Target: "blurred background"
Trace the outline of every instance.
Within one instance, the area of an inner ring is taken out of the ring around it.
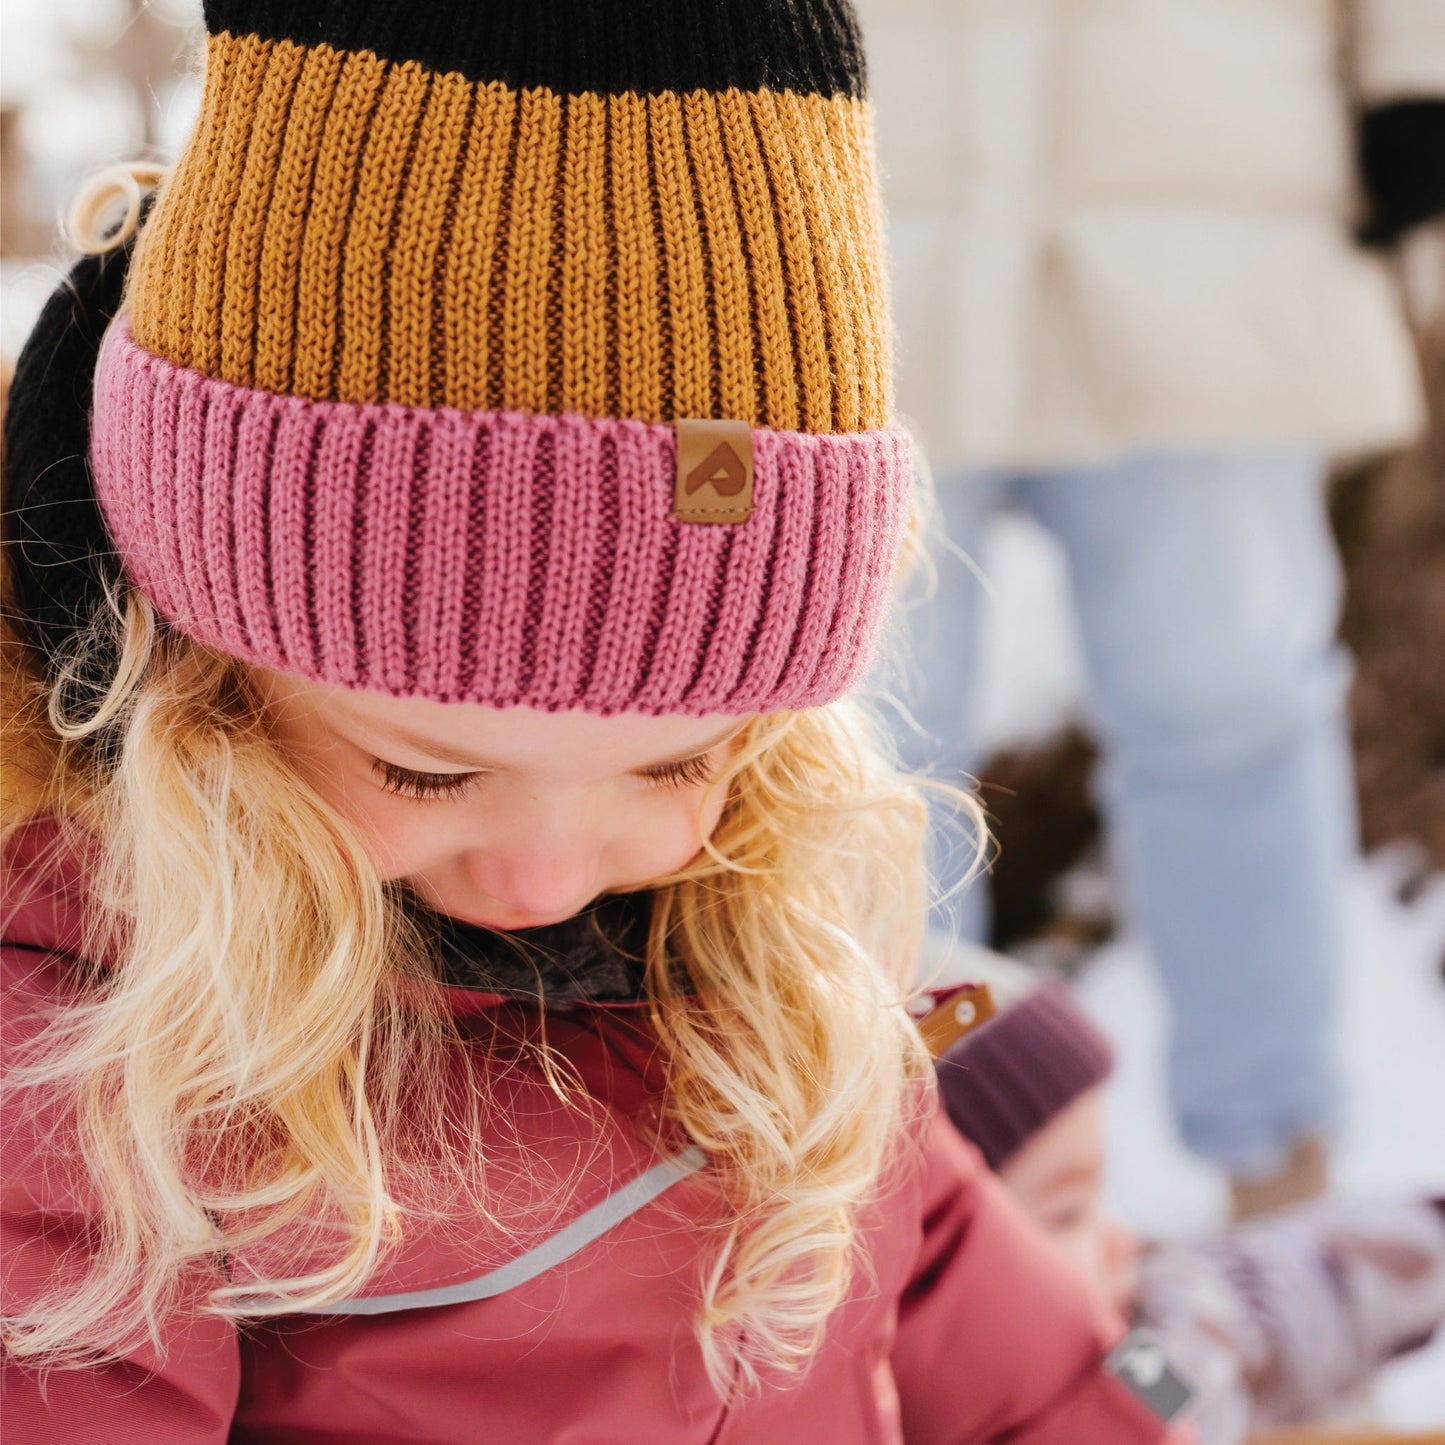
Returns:
[[[1109,1097],[1108,1192],[1127,1221],[1147,1236],[1198,1236],[1290,1199],[1440,1194],[1445,1177],[1445,4],[1411,0],[854,0],[864,21],[893,269],[900,405],[922,439],[952,544],[937,548],[938,591],[912,618],[913,671],[903,692],[922,733],[899,727],[904,757],[953,779],[975,775],[997,845],[990,876],[935,912],[944,939],[981,942],[1066,976],[1121,1058]],[[1404,1430],[1445,1427],[1445,1341],[1388,1369],[1358,1413]],[[939,879],[957,883],[967,849],[940,838]]]
[[[1332,1188],[1354,1194],[1445,1193],[1445,234],[1437,220],[1376,249],[1370,265],[1398,309],[1419,375],[1414,412],[1373,445],[1321,442],[1330,524],[1346,580],[1339,635],[1352,661],[1347,707],[1361,848],[1341,876],[1343,984],[1336,1028],[1344,1094],[1329,1153]],[[1167,1236],[1218,1227],[1230,1212],[1229,1172],[1184,1145],[1167,1090],[1171,1014],[1112,834],[1100,771],[1108,751],[1089,679],[1097,667],[1077,622],[1076,562],[1035,508],[1002,492],[961,542],[978,556],[978,635],[970,680],[967,771],[977,776],[997,842],[986,910],[967,924],[995,948],[1066,975],[1120,1052],[1111,1098],[1109,1196],[1142,1232]],[[1049,160],[1060,188],[1040,220],[1038,199],[990,148],[1000,130],[1055,145],[1023,106],[1031,45],[1061,63],[1049,20],[1070,5],[873,0],[865,5],[895,258],[952,268],[941,323],[966,328],[970,304],[987,316],[1007,304],[1007,287],[1052,287],[1076,260],[1059,215],[1088,191],[1056,153]],[[172,158],[199,101],[199,4],[187,0],[5,0],[0,65],[0,347],[7,373],[38,310],[69,264],[56,224],[86,176],[112,161]],[[968,477],[1041,467],[1040,461],[979,440],[1007,407],[996,356],[972,384],[969,358],[940,359],[905,296],[898,315],[904,410],[917,408],[940,492]],[[1402,1429],[1445,1426],[1445,1340],[1389,1368],[1373,1394],[1377,1418]],[[1042,256],[1038,280],[1005,265],[997,275],[969,276],[975,235],[1008,260],[1022,206]],[[1155,12],[1218,11],[1191,45],[1220,42],[1216,20],[1252,5],[1168,2]],[[1057,108],[1086,69],[1048,71],[1040,94]],[[938,97],[967,98],[977,78],[993,109],[970,118]],[[956,237],[954,251],[927,256],[927,223]],[[1095,463],[1111,446],[1104,433],[1070,460]],[[940,409],[956,416],[977,402],[980,422],[929,422]],[[1219,171],[1232,170],[1230,126],[1221,122]],[[1072,21],[1122,8],[1079,0]],[[1031,347],[1066,347],[1068,339],[1044,326]],[[1161,444],[1146,428],[1121,439],[1131,447]],[[1199,325],[1206,328],[1218,297],[1198,296]],[[940,15],[957,52],[928,37]],[[1289,67],[1291,55],[1264,52],[1250,63]],[[1155,74],[1153,104],[1179,79]],[[1238,97],[1213,96],[1223,118]],[[1018,385],[1059,389],[1057,376]],[[1279,3],[1276,18],[1311,8]],[[1075,230],[1085,250],[1091,217]],[[964,401],[938,394],[972,387]]]

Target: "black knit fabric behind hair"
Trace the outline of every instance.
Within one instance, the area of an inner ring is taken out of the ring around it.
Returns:
[[[433,0],[205,0],[206,29],[355,51],[367,50],[394,62],[412,60],[438,73],[459,72],[470,81],[502,81],[515,88],[546,87],[561,93],[615,93],[769,88],[807,93],[862,95],[865,71],[857,23],[847,0],[463,0],[440,4]]]
[[[22,633],[53,662],[94,615],[104,596],[104,583],[116,583],[122,575],[102,523],[87,459],[94,373],[105,328],[120,306],[131,246],[101,256],[83,258],[47,303],[18,360],[8,400],[4,431],[5,459],[4,541]],[[85,676],[101,678],[113,670],[114,658],[97,656],[86,659]]]

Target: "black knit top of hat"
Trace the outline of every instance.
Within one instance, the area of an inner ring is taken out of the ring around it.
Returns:
[[[810,94],[863,94],[864,68],[857,23],[847,0],[472,0],[441,5],[432,0],[205,0],[206,30],[372,53],[392,62],[414,61],[437,73],[459,73],[469,81],[500,81],[514,88],[545,87],[559,93],[605,94],[774,89]]]

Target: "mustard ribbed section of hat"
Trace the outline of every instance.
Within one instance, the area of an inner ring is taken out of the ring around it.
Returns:
[[[611,416],[661,423],[680,417],[728,417],[783,430],[853,433],[891,422],[889,336],[867,102],[854,96],[767,89],[600,94],[472,80],[367,52],[224,32],[209,38],[202,115],[143,235],[129,296],[134,336],[148,350],[215,379],[316,400]]]

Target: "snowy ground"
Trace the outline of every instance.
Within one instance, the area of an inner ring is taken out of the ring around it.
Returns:
[[[1343,1044],[1348,1080],[1348,1107],[1334,1165],[1339,1189],[1357,1195],[1445,1191],[1445,988],[1438,973],[1445,944],[1445,879],[1437,879],[1423,897],[1406,909],[1395,900],[1401,859],[1387,856],[1371,860],[1355,879],[1350,902],[1353,933]],[[1225,1217],[1224,1181],[1183,1151],[1163,1101],[1164,1017],[1159,993],[1140,946],[1128,939],[1102,951],[1079,989],[1085,1006],[1119,1044],[1119,1065],[1110,1100],[1111,1195],[1118,1211],[1144,1233],[1178,1235],[1213,1227]],[[1382,1418],[1405,1427],[1445,1426],[1445,1338],[1428,1351],[1391,1366],[1376,1392]]]
[[[1399,901],[1400,883],[1412,873],[1409,850],[1396,850],[1363,862],[1350,893],[1351,947],[1342,1045],[1349,1082],[1346,1116],[1334,1163],[1338,1186],[1354,1195],[1445,1190],[1445,983],[1439,974],[1445,951],[1445,876],[1431,879],[1408,906]],[[1143,1232],[1175,1235],[1217,1226],[1225,1215],[1224,1180],[1185,1152],[1166,1112],[1163,1087],[1164,1015],[1158,988],[1138,942],[1126,938],[1100,951],[1080,984],[1083,1003],[1118,1044],[1119,1065],[1110,1100],[1111,1195],[1119,1212]],[[1068,613],[1061,558],[1046,535],[1021,518],[1009,516],[999,524],[986,567],[995,596],[987,645],[989,743],[1044,736],[1077,710],[1083,675]],[[1416,1429],[1445,1426],[1445,1338],[1429,1349],[1391,1367],[1379,1384],[1376,1399],[1383,1422]]]

